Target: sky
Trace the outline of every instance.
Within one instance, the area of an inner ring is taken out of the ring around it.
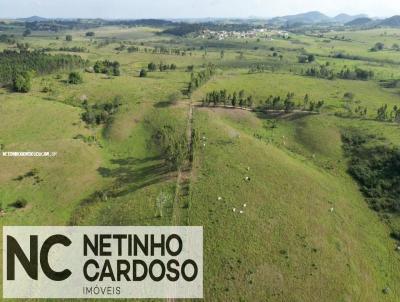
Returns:
[[[364,13],[374,17],[385,17],[400,14],[400,5],[399,0],[278,0],[160,0],[0,0],[0,18],[6,18],[27,17],[35,15],[43,17],[64,18],[109,18],[113,19],[122,18],[127,19],[150,18],[193,18],[216,17],[271,17],[313,11],[320,11],[330,16],[336,15],[340,13],[357,14]]]

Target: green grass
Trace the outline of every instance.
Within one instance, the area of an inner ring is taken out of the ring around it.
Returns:
[[[1,217],[1,225],[204,225],[205,301],[399,301],[400,295],[399,254],[394,251],[396,243],[389,236],[390,226],[400,227],[400,220],[396,214],[383,219],[369,208],[356,183],[347,173],[347,159],[342,152],[341,131],[352,127],[384,137],[390,144],[400,145],[400,133],[398,124],[374,121],[377,108],[384,104],[400,105],[399,89],[384,89],[379,84],[378,80],[400,77],[397,65],[388,63],[383,60],[400,61],[398,53],[387,50],[380,52],[367,51],[379,40],[390,46],[400,31],[381,29],[362,31],[329,33],[325,36],[344,35],[353,42],[333,41],[327,43],[321,38],[293,34],[290,40],[227,40],[223,41],[169,37],[156,35],[162,29],[113,27],[94,28],[96,35],[92,40],[84,36],[86,31],[73,31],[54,33],[34,32],[31,37],[21,38],[21,29],[12,29],[20,42],[29,42],[32,48],[73,46],[86,47],[88,52],[78,53],[93,65],[96,60],[118,60],[121,64],[121,77],[112,77],[80,71],[84,81],[81,85],[66,85],[67,73],[35,76],[31,92],[24,94],[13,93],[6,87],[0,88],[0,141],[6,151],[57,151],[57,158],[0,158],[0,201],[5,209]],[[169,96],[185,88],[190,78],[187,66],[194,65],[195,71],[210,63],[218,65],[218,74],[194,93],[191,100],[199,102],[206,93],[214,90],[227,89],[229,93],[243,89],[254,96],[256,104],[271,95],[285,97],[288,92],[295,92],[295,102],[302,102],[305,93],[314,101],[325,100],[321,114],[267,114],[222,108],[194,108],[194,128],[199,138],[206,137],[195,145],[193,168],[189,176],[188,195],[182,194],[176,186],[178,173],[167,164],[164,155],[155,144],[149,121],[154,126],[173,125],[180,137],[186,132],[188,99],[182,96],[174,105],[168,102]],[[297,63],[297,57],[304,51],[315,53],[319,65],[329,61],[332,69],[339,70],[345,66],[375,70],[376,79],[368,81],[328,80],[299,76],[300,70],[311,66]],[[121,98],[122,105],[110,124],[103,126],[87,126],[81,119],[83,99],[90,104],[110,102],[117,96]],[[117,51],[120,42],[141,47],[196,48],[185,56]],[[347,91],[355,94],[353,106],[368,106],[368,119],[339,118],[333,113],[345,111],[343,96]],[[148,73],[148,78],[138,78],[139,71],[151,62],[177,65],[177,71]],[[374,61],[333,59],[328,56],[337,51],[369,58]],[[159,217],[155,202],[161,191],[172,197]],[[255,64],[265,64],[271,70],[257,74],[249,74],[248,69]],[[36,168],[41,182],[28,177],[20,181],[14,179]],[[18,198],[24,198],[29,202],[25,209],[16,209],[10,205]],[[65,42],[65,34],[72,34],[73,42]],[[283,55],[283,60],[272,56],[274,50]],[[106,38],[113,40],[110,44],[98,47]],[[388,296],[381,293],[385,287],[391,288]],[[51,87],[51,92],[41,92],[45,86]],[[14,47],[0,43],[0,49]],[[221,49],[225,50],[224,58],[219,57]]]
[[[376,300],[383,301],[382,288],[396,286],[400,276],[392,267],[391,260],[394,255],[392,241],[388,238],[387,230],[374,213],[369,210],[357,188],[348,177],[338,178],[320,169],[308,160],[302,162],[298,156],[288,153],[272,144],[267,144],[217,119],[218,115],[201,111],[196,116],[196,125],[204,132],[207,139],[207,147],[198,150],[190,213],[190,223],[194,225],[205,225],[206,295],[210,300],[221,301],[234,297],[245,300],[259,300],[266,296],[276,300],[319,301],[350,301],[352,296],[362,300]],[[242,210],[245,202],[244,214],[234,213],[232,209]],[[244,180],[245,175],[251,177],[250,183]],[[396,299],[397,292],[387,299]],[[219,196],[223,197],[223,201],[218,201]],[[330,213],[331,206],[335,212]],[[355,237],[361,240],[350,240]]]
[[[270,95],[285,98],[288,92],[295,93],[294,102],[302,104],[304,97],[307,93],[312,101],[324,100],[325,104],[325,111],[335,112],[342,111],[345,103],[344,98],[344,93],[351,92],[355,95],[353,106],[367,106],[369,117],[376,117],[376,111],[382,104],[388,104],[390,108],[400,104],[400,96],[392,90],[385,89],[381,87],[376,83],[372,81],[338,80],[331,80],[319,79],[284,73],[273,73],[249,74],[243,70],[228,71],[221,76],[211,81],[194,94],[194,98],[199,101],[206,93],[214,90],[225,89],[231,94],[235,91],[238,92],[242,89],[249,95],[253,95],[255,100],[255,104],[265,101]]]

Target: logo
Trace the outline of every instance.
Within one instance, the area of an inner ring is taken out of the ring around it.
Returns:
[[[3,298],[203,298],[203,227],[3,227]]]

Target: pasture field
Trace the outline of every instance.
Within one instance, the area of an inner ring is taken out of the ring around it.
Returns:
[[[16,37],[18,43],[27,43],[30,51],[39,50],[52,55],[77,55],[86,60],[86,68],[61,68],[56,72],[34,74],[29,92],[23,93],[14,92],[10,84],[0,86],[0,151],[43,151],[58,152],[54,158],[21,158],[0,156],[0,221],[2,226],[11,225],[188,225],[204,227],[204,301],[400,301],[400,208],[386,206],[383,200],[399,200],[399,177],[400,109],[396,117],[396,108],[400,108],[400,52],[389,48],[400,41],[400,29],[387,29],[330,31],[318,34],[308,32],[290,33],[290,38],[204,39],[199,36],[175,36],[162,33],[163,27],[108,25],[87,29],[69,29],[58,32],[36,31],[23,38],[24,27],[10,26],[0,32]],[[360,161],[364,151],[377,161],[362,167],[365,174],[380,170],[385,182],[376,185],[377,197],[366,194],[367,185],[351,167]],[[119,62],[119,75],[94,72],[96,61]],[[340,71],[347,68],[371,71],[374,75],[366,79],[347,79],[339,76]],[[321,67],[331,69],[335,77],[306,76],[306,69]],[[222,91],[231,97],[217,103],[204,103],[208,94]],[[232,106],[232,97],[242,90],[244,98],[252,97],[252,104]],[[211,74],[190,92],[188,86],[198,74]],[[83,79],[80,84],[69,83],[70,71],[77,71]],[[17,44],[0,42],[0,50],[18,50]],[[366,139],[361,143],[345,138],[359,133]],[[381,51],[369,50],[379,41],[389,47]],[[310,63],[301,62],[301,56],[314,55]],[[323,102],[320,108],[308,109],[311,103]],[[156,203],[161,195],[167,198],[161,207]],[[280,97],[274,108],[269,107],[273,97]],[[71,35],[73,41],[66,41],[66,35]],[[377,114],[386,105],[385,114]],[[157,66],[151,71],[149,62]],[[390,198],[383,194],[390,189]],[[26,204],[17,206],[22,199]]]

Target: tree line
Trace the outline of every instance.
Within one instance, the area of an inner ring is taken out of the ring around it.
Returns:
[[[332,80],[336,78],[351,80],[368,80],[374,77],[374,72],[369,70],[365,70],[360,68],[351,69],[346,67],[341,70],[337,72],[327,67],[327,65],[321,65],[317,67],[312,67],[301,71],[302,75],[313,77],[322,78]]]
[[[318,111],[323,107],[325,101],[311,101],[308,94],[306,94],[301,102],[296,103],[294,100],[294,92],[290,92],[283,98],[280,96],[274,96],[270,95],[266,100],[257,102],[257,110],[276,110],[290,112],[296,109],[313,112]],[[216,106],[220,105],[244,108],[253,108],[255,98],[251,95],[247,95],[244,90],[236,91],[232,93],[228,93],[226,89],[216,90],[207,93],[202,100],[202,106],[208,106],[212,105]]]
[[[149,72],[153,72],[158,70],[161,72],[169,70],[176,70],[177,66],[176,65],[172,63],[173,64],[165,64],[161,62],[158,64],[152,62],[148,64],[148,70]]]
[[[390,110],[387,104],[385,104],[378,108],[377,113],[376,119],[379,121],[388,121],[400,123],[400,107],[399,107],[396,105],[393,106],[392,110]]]
[[[141,52],[155,54],[174,55],[181,56],[192,55],[191,48],[187,49],[189,50],[183,50],[176,48],[168,48],[161,46],[162,47],[157,47],[151,48],[145,47],[141,48],[137,46],[131,46],[127,47],[125,45],[121,44],[120,46],[116,48],[116,50],[122,51],[126,48],[129,54],[130,53],[136,53]]]
[[[191,78],[189,84],[188,84],[186,93],[190,96],[194,91],[209,80],[216,72],[216,66],[212,64],[210,64],[206,66],[204,70],[197,72],[192,72],[191,74]]]

